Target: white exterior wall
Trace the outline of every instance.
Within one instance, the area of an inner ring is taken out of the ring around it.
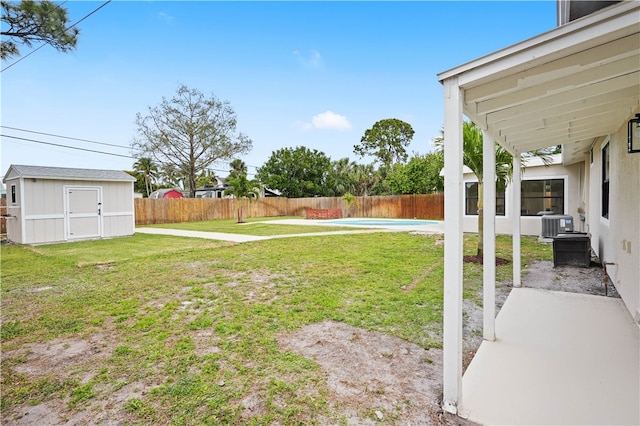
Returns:
[[[613,263],[607,266],[607,271],[611,282],[615,285],[627,308],[638,324],[640,324],[640,153],[627,153],[627,130],[625,122],[623,127],[609,137],[595,143],[593,149],[594,163],[590,164],[589,189],[589,229],[592,235],[591,242],[593,248],[602,262]],[[601,217],[602,159],[602,149],[607,142],[609,143],[610,161],[610,186],[609,219]]]
[[[31,244],[42,244],[66,241],[65,225],[65,196],[64,188],[69,186],[76,187],[102,187],[102,236],[106,238],[133,235],[135,226],[132,182],[63,180],[26,178],[7,181],[8,194],[7,205],[9,214],[16,216],[16,219],[7,219],[7,230],[8,238],[16,243]],[[16,185],[17,198],[15,204],[11,203],[10,189],[12,184]]]
[[[7,196],[6,200],[7,210],[7,214],[12,217],[7,218],[6,223],[7,236],[9,240],[18,243],[23,243],[22,238],[22,208],[21,208],[22,192],[21,194],[22,186],[20,179],[14,179],[6,181]],[[16,198],[15,203],[12,203],[12,191],[11,187],[15,184]]]
[[[584,163],[579,163],[566,166],[559,164],[551,165],[547,167],[541,166],[529,167],[525,169],[522,175],[522,180],[552,179],[565,178],[565,213],[573,216],[575,230],[580,231],[580,225],[578,209],[582,204],[581,190],[583,189],[583,176]],[[496,233],[512,235],[513,226],[513,203],[511,197],[511,186],[507,185],[505,199],[505,216],[496,216]],[[537,236],[541,234],[541,217],[535,216],[521,216],[521,235],[530,235]],[[467,233],[478,233],[478,215],[463,215],[463,230]],[[465,182],[477,182],[476,176],[471,173],[465,173],[464,178]]]

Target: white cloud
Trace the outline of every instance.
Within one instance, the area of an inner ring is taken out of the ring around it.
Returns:
[[[325,129],[342,131],[351,129],[352,127],[346,116],[335,113],[329,110],[328,110],[312,117],[311,123],[307,123],[299,121],[294,122],[294,127],[304,131],[308,131],[312,129]]]
[[[315,128],[324,129],[347,130],[351,129],[352,126],[348,120],[346,116],[335,113],[329,110],[324,112],[316,115],[312,118],[312,123]]]
[[[307,67],[314,68],[320,67],[322,64],[322,57],[319,52],[315,50],[311,50],[308,55],[306,55],[298,50],[296,50],[291,53],[297,60],[301,64]]]

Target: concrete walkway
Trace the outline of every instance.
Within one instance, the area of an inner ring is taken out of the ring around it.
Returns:
[[[260,236],[256,236],[241,234],[220,233],[214,232],[208,232],[184,230],[176,229],[143,227],[141,228],[135,228],[135,232],[139,233],[161,235],[166,235],[186,237],[210,239],[217,240],[237,242],[248,242],[268,239],[270,237]]]
[[[514,288],[496,318],[496,341],[482,343],[463,378],[461,416],[477,423],[491,425],[640,425],[640,329],[635,324],[620,299],[589,295],[525,288]]]
[[[321,236],[341,234],[356,234],[386,232],[411,232],[442,233],[443,223],[439,222],[429,225],[391,226],[379,226],[371,225],[366,227],[372,229],[362,229],[363,225],[354,225],[332,224],[326,221],[318,220],[294,219],[283,219],[277,220],[264,221],[259,223],[266,223],[286,225],[305,225],[309,226],[348,227],[361,228],[352,230],[338,230],[334,231],[276,235],[264,236],[256,236],[244,234],[237,234],[213,232],[194,231],[177,229],[145,227],[135,228],[135,233],[178,236],[209,239],[236,242],[240,243],[279,238],[309,237],[314,236]],[[252,224],[249,223],[241,226],[249,226]]]

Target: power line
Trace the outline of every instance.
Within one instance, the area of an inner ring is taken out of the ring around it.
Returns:
[[[102,151],[94,150],[86,148],[77,147],[66,145],[49,142],[41,141],[33,139],[14,136],[10,135],[3,134],[0,136],[14,139],[30,142],[53,146],[82,151],[95,153],[99,154],[115,156],[120,157],[131,159],[136,159],[136,157]],[[231,170],[222,169],[207,167],[207,170],[229,173]],[[246,173],[249,175],[255,175],[252,173]],[[10,128],[7,126],[1,126],[3,127]],[[33,133],[39,133],[38,131]],[[74,139],[73,137],[68,139]]]
[[[70,29],[74,27],[92,15],[112,1],[113,0],[108,0],[72,25],[65,29],[65,31]],[[20,58],[11,64],[1,70],[0,72],[3,72],[8,69],[20,62],[39,50],[43,47],[47,45],[47,43],[44,43],[37,48],[32,51],[28,54]]]
[[[42,135],[83,142],[119,148],[122,149],[127,149],[139,151],[143,152],[143,149],[130,146],[126,146],[91,140],[56,134],[32,130],[3,125],[0,125],[1,128]],[[230,166],[230,161],[222,160],[216,160],[216,163],[222,163]],[[256,169],[260,168],[258,166],[246,165],[246,167],[250,167]],[[226,170],[217,170],[220,171],[228,171]]]
[[[77,150],[90,152],[121,157],[133,159],[136,158],[131,156],[101,151],[94,150],[66,145],[58,144],[50,142],[46,142],[33,139],[25,138],[3,134],[2,137],[4,137],[26,141],[31,142],[54,146]]]
[[[138,148],[133,148],[129,146],[124,146],[120,145],[101,142],[91,140],[60,135],[50,133],[42,132],[31,130],[18,128],[2,125],[0,127],[8,129],[13,130],[42,135],[55,137],[65,139],[78,141],[119,148],[126,149],[136,149]]]

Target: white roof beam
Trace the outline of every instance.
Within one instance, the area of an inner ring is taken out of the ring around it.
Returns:
[[[590,50],[584,51],[529,69],[477,87],[470,87],[465,90],[465,100],[481,101],[545,83],[552,82],[560,78],[573,76],[576,72],[586,71],[590,69],[637,55],[637,51],[640,47],[640,39],[637,33],[622,39],[607,43]],[[637,68],[638,64],[637,60],[631,65]]]
[[[607,83],[633,73],[637,73],[640,69],[640,62],[637,57],[631,57],[580,72],[577,72],[569,76],[557,79],[551,82],[523,89],[507,95],[493,98],[478,102],[477,109],[480,113],[518,105],[547,97],[551,94],[556,94],[568,92],[585,87],[601,83]]]
[[[513,95],[481,102],[476,105],[476,112],[479,114],[486,114],[521,105],[523,105],[543,108],[571,102],[576,99],[592,97],[604,94],[615,90],[628,89],[639,86],[640,78],[640,72],[637,67],[636,70],[626,74],[594,82],[590,80],[579,86],[561,86],[557,93],[549,95],[547,91],[542,88],[525,89]]]
[[[589,96],[583,93],[567,93],[546,98],[546,99],[535,101],[527,105],[521,105],[493,112],[487,114],[486,121],[490,128],[502,121],[511,120],[527,117],[553,116],[553,114],[558,114],[569,111],[576,111],[615,101],[622,105],[622,100],[626,100],[630,106],[637,104],[640,95],[637,89],[639,76],[636,75],[635,88],[633,78],[629,78],[622,88],[615,90],[610,87],[600,87],[600,93],[590,90]]]
[[[508,133],[513,130],[516,130],[523,127],[528,128],[540,129],[549,126],[559,125],[569,122],[575,122],[603,115],[611,116],[611,118],[622,115],[628,114],[634,109],[627,106],[627,102],[620,102],[617,101],[593,106],[576,111],[571,109],[566,113],[554,114],[545,112],[545,117],[531,116],[516,120],[502,122],[496,125],[503,133]],[[636,105],[640,99],[640,94],[630,99],[635,99]],[[559,108],[559,111],[566,110],[566,108]]]

